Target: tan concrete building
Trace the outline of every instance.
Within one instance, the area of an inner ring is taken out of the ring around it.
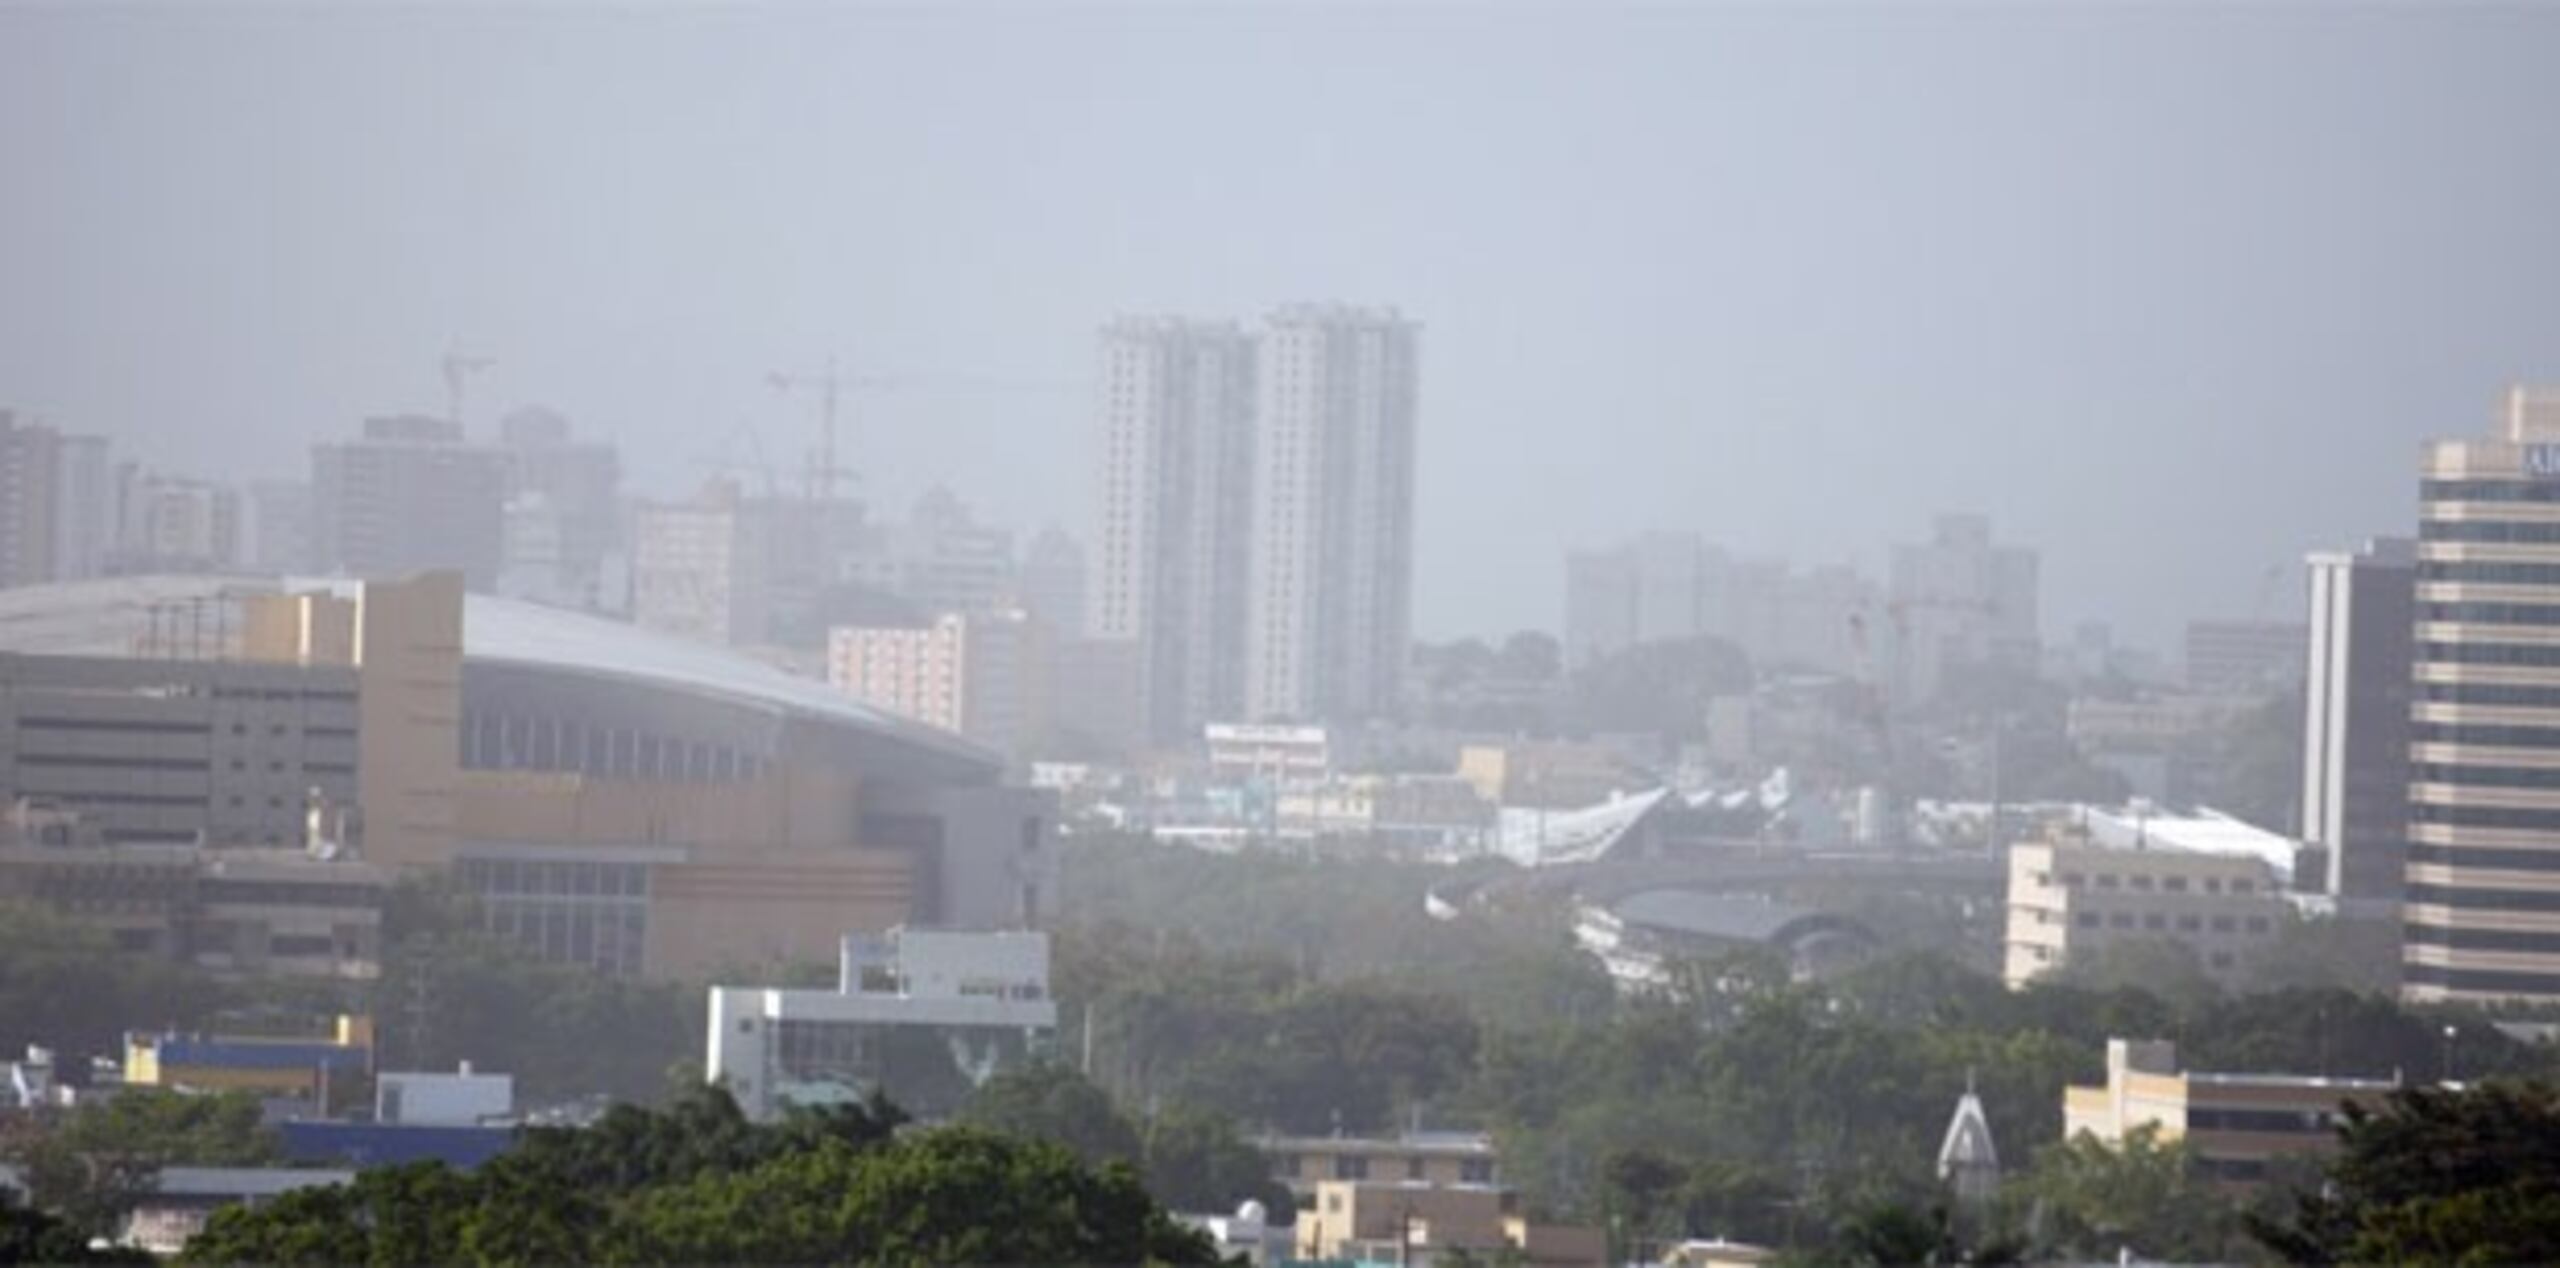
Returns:
[[[2167,1041],[2109,1040],[2105,1086],[2068,1086],[2064,1093],[2065,1139],[2085,1132],[2103,1143],[2118,1144],[2145,1125],[2156,1128],[2162,1143],[2185,1141],[2205,1175],[2228,1182],[2251,1183],[2267,1177],[2270,1169],[2292,1159],[2318,1160],[2337,1151],[2336,1129],[2347,1102],[2372,1107],[2400,1085],[2389,1081],[2272,1074],[2205,1073],[2179,1070],[2175,1045]]]
[[[2059,828],[2049,840],[2016,844],[2010,849],[2003,981],[2015,988],[2064,966],[2071,958],[2113,944],[2148,940],[2173,942],[2192,948],[2205,972],[2223,981],[2234,977],[2250,951],[2274,939],[2288,915],[2281,875],[2265,855],[2179,846],[2180,819],[2143,820],[2131,842],[2107,836],[2129,821],[2091,812],[2101,821],[2090,828]],[[2217,830],[2233,821],[2209,821]]]
[[[1524,1215],[1517,1191],[1489,1186],[1389,1181],[1328,1180],[1317,1183],[1312,1201],[1297,1213],[1293,1248],[1298,1259],[1429,1266],[1454,1250],[1479,1263],[1495,1255],[1541,1266],[1600,1265],[1607,1262],[1606,1239],[1599,1228],[1532,1224]]]
[[[2418,538],[2403,991],[2412,1001],[2560,999],[2560,389],[2518,389],[2511,393],[2499,431],[2489,439],[2434,441],[2423,453]]]
[[[909,719],[959,734],[998,753],[1014,755],[1048,731],[1050,708],[1047,674],[1050,663],[1045,628],[1022,609],[999,609],[969,613],[947,612],[922,625],[839,626],[829,630],[828,680],[863,702]]]
[[[1273,1177],[1303,1202],[1314,1196],[1320,1184],[1327,1181],[1414,1183],[1444,1186],[1492,1186],[1501,1183],[1498,1153],[1491,1136],[1475,1133],[1413,1133],[1391,1138],[1323,1136],[1313,1137],[1267,1137],[1256,1143],[1271,1164]]]
[[[216,686],[148,698],[129,722],[185,725],[152,760],[185,769],[101,770],[99,778],[154,781],[140,806],[103,802],[146,830],[194,838],[228,811],[229,756],[237,745],[244,765],[282,764],[289,743],[303,767],[240,774],[271,780],[309,776],[311,760],[338,765],[329,799],[356,805],[345,843],[391,871],[449,870],[478,895],[489,927],[546,957],[612,972],[695,979],[719,967],[832,959],[843,934],[906,925],[991,929],[1033,926],[1044,916],[1054,875],[1047,794],[1003,786],[997,756],[950,735],[868,708],[815,680],[792,677],[721,650],[559,610],[462,593],[457,576],[432,574],[406,583],[336,584],[313,594],[283,594],[273,583],[142,577],[10,593],[0,600],[0,650],[36,652],[139,647],[137,628],[175,609],[220,612],[195,678],[256,688],[240,709],[330,708],[323,737],[303,715],[241,714],[268,734],[234,736]],[[33,683],[55,682],[54,656],[28,656]],[[221,721],[174,714],[213,707]],[[0,772],[67,769],[21,763]],[[63,730],[75,749],[89,731]]]

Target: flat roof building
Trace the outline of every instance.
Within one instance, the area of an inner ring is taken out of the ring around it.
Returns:
[[[2393,1081],[2261,1073],[2206,1073],[2180,1070],[2173,1042],[2109,1039],[2105,1086],[2067,1086],[2064,1095],[2064,1139],[2084,1133],[2113,1146],[2144,1126],[2155,1127],[2162,1143],[2185,1142],[2204,1175],[2227,1182],[2248,1183],[2267,1178],[2270,1166],[2286,1159],[2317,1160],[2336,1153],[2344,1105],[2351,1103],[2372,1107],[2401,1085]]]
[[[2120,815],[2085,809],[2078,825],[2055,829],[2052,838],[2010,847],[2003,979],[2015,989],[2096,949],[2119,943],[2162,940],[2191,948],[2205,973],[2224,982],[2235,977],[2247,952],[2274,940],[2289,912],[2282,888],[2294,854],[2291,841],[2224,816]]]
[[[881,937],[855,935],[844,938],[836,989],[710,988],[706,1072],[710,1081],[725,1086],[752,1118],[769,1119],[790,1106],[855,1102],[877,1089],[920,1118],[945,1117],[998,1070],[1025,1063],[1048,1051],[1056,1023],[1056,1005],[1049,992],[1048,935],[1025,931],[982,933],[897,927]]]
[[[18,749],[0,748],[0,763],[34,754],[25,717],[150,723],[148,760],[187,764],[171,770],[103,766],[60,793],[115,796],[102,827],[190,840],[303,840],[306,793],[317,782],[332,805],[354,804],[348,850],[390,870],[451,873],[477,895],[488,927],[545,957],[614,973],[696,978],[717,966],[826,958],[844,931],[914,924],[1006,929],[1038,924],[1054,881],[1050,794],[1003,785],[1000,757],[961,738],[873,709],[817,680],[794,677],[724,650],[558,609],[463,593],[458,576],[433,574],[401,583],[295,583],[263,578],[122,578],[0,594],[0,651],[17,652]],[[120,755],[77,726],[34,732],[66,759]],[[90,682],[182,685],[140,702],[64,689]],[[136,657],[157,638],[166,664]],[[37,764],[46,779],[77,768]]]
[[[2560,998],[2560,390],[2518,388],[2510,394],[2501,428],[2491,439],[2433,441],[2422,455],[2417,568],[2403,991],[2411,1001],[2552,1001]]]

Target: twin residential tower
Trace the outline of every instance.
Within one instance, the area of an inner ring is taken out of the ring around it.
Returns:
[[[1277,310],[1255,331],[1232,322],[1171,318],[1124,318],[1102,330],[1098,583],[1088,597],[1088,632],[1133,646],[1146,731],[1157,744],[1181,741],[1215,720],[1354,720],[1388,713],[1395,705],[1410,636],[1418,326],[1394,311],[1308,304]]]

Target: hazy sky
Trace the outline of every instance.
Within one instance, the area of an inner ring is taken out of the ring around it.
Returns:
[[[1435,635],[1557,623],[1564,549],[1660,525],[1694,528],[1747,549],[1873,565],[1941,508],[1974,507],[2045,553],[2047,635],[2089,616],[2162,640],[2188,615],[2249,615],[2268,570],[2311,548],[2409,527],[2416,442],[2481,429],[2509,380],[2560,380],[2560,7],[2026,6],[1337,6],[605,7],[0,6],[0,404],[117,440],[162,467],[227,477],[303,471],[306,444],[373,413],[442,407],[437,360],[454,340],[501,363],[474,383],[474,419],[537,400],[620,442],[642,490],[689,490],[743,420],[784,466],[809,444],[810,410],[767,389],[764,373],[840,357],[848,369],[1056,383],[1047,390],[930,383],[857,398],[856,459],[891,507],[947,481],[987,518],[1029,529],[1087,519],[1094,327],[1124,310],[1249,315],[1293,299],[1394,303],[1424,322],[1418,630]]]

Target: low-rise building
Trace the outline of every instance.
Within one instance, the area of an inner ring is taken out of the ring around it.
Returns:
[[[1260,1139],[1258,1146],[1272,1166],[1272,1176],[1303,1203],[1314,1196],[1319,1184],[1329,1181],[1360,1181],[1487,1186],[1501,1183],[1498,1151],[1491,1136],[1479,1133],[1445,1132],[1414,1132],[1395,1137],[1277,1136]]]
[[[2009,859],[2004,980],[2014,988],[2103,946],[2140,941],[2167,941],[2191,948],[2207,974],[2226,982],[2237,974],[2246,953],[2275,939],[2289,911],[2282,891],[2295,845],[2291,840],[2209,812],[2195,816],[2118,815],[2085,809],[2077,823],[2056,825],[2045,840],[2013,845]]]
[[[2202,1172],[2218,1180],[2245,1184],[2267,1177],[2270,1167],[2286,1160],[2316,1161],[2335,1153],[2344,1107],[2351,1103],[2371,1108],[2400,1086],[2396,1081],[2258,1073],[2210,1073],[2179,1070],[2175,1045],[2167,1040],[2109,1040],[2105,1086],[2070,1086],[2064,1092],[2065,1139],[2085,1132],[2101,1142],[2117,1144],[2142,1127],[2155,1127],[2162,1142],[2185,1141]]]
[[[507,1118],[514,1114],[514,1088],[512,1075],[476,1072],[466,1060],[454,1072],[383,1072],[377,1077],[375,1118],[378,1123],[405,1125],[474,1125]]]
[[[1452,1185],[1407,1181],[1326,1180],[1317,1184],[1313,1202],[1297,1213],[1294,1250],[1298,1259],[1424,1266],[1442,1263],[1454,1251],[1475,1262],[1493,1256],[1537,1266],[1599,1265],[1608,1261],[1605,1235],[1595,1227],[1531,1224],[1516,1191],[1487,1185]]]
[[[1225,723],[1210,723],[1203,729],[1212,775],[1225,780],[1259,780],[1276,783],[1323,780],[1333,771],[1333,758],[1326,728],[1313,726]]]
[[[326,1111],[371,1072],[374,1044],[373,1023],[367,1016],[340,1015],[329,1034],[320,1036],[220,1035],[175,1032],[127,1033],[122,1077],[124,1085],[208,1092],[249,1091],[265,1098],[297,1100]]]
[[[979,933],[897,928],[880,937],[857,935],[844,938],[837,989],[711,987],[706,1068],[709,1081],[725,1085],[752,1117],[769,1120],[787,1106],[851,1102],[879,1089],[911,1113],[928,1120],[949,1114],[972,1091],[1001,1069],[1026,1062],[1049,1049],[1056,1024],[1056,1007],[1048,988],[1049,944],[1045,933],[1022,931]]]

